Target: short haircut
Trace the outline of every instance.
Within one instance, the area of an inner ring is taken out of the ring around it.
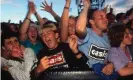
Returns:
[[[4,42],[5,44],[5,39],[9,39],[13,37],[16,37],[18,39],[16,35],[12,34],[3,34],[1,37],[1,45],[4,46],[5,46]]]
[[[90,27],[91,29],[91,25],[89,21],[89,20],[93,20],[94,18],[94,12],[98,10],[99,9],[89,9],[87,15],[87,22],[88,20],[87,24],[88,22],[87,27]]]
[[[108,35],[110,42],[111,47],[120,47],[120,45],[122,41],[124,38],[124,34],[126,30],[126,28],[124,24],[122,23],[115,23],[115,25],[114,23],[110,29],[109,27]]]
[[[88,11],[87,18],[88,16],[88,20],[95,18],[94,17],[94,12],[98,10],[99,9],[89,9]]]
[[[39,28],[39,35],[41,35],[43,30],[44,29],[48,28],[54,31],[55,32],[57,32],[57,28],[55,24],[54,23],[50,23],[48,24],[43,24],[43,26],[41,26],[40,30]]]

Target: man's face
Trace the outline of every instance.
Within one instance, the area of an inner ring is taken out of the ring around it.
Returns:
[[[37,29],[34,27],[32,27],[30,26],[27,33],[28,35],[29,40],[32,42],[36,42],[37,36]]]
[[[102,30],[102,31],[107,29],[108,21],[106,17],[106,15],[104,11],[95,11],[93,15],[94,19],[93,18],[94,24],[95,25],[97,29]]]
[[[131,45],[132,43],[132,39],[133,37],[131,33],[127,28],[124,35],[124,38],[122,42],[123,44],[127,45]]]
[[[115,17],[112,13],[112,15],[108,15],[108,22],[110,23],[114,23],[115,21]]]
[[[68,31],[69,35],[71,35],[75,34],[75,30],[76,24],[75,20],[72,18],[70,18],[68,24]]]
[[[22,58],[23,57],[23,53],[19,45],[19,43],[16,37],[12,37],[4,40],[4,45],[6,46],[4,46],[6,51],[10,53],[12,57]]]
[[[17,31],[14,25],[10,25],[10,27],[11,31],[16,32],[17,32]]]
[[[45,44],[46,44],[49,49],[53,49],[56,48],[57,44],[58,44],[57,40],[58,36],[58,33],[56,33],[52,30],[48,28],[46,28],[42,30],[41,38]]]

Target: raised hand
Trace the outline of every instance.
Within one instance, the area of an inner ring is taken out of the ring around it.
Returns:
[[[36,10],[34,2],[30,2],[28,3],[29,13],[33,14],[36,13]]]
[[[107,12],[107,10],[109,5],[108,5],[103,9],[106,14]]]
[[[41,9],[41,10],[44,10],[48,12],[51,13],[53,10],[52,10],[52,2],[51,5],[48,5],[48,3],[46,1],[42,2],[42,6],[41,7],[44,9]],[[45,3],[44,3],[45,2]]]
[[[84,8],[90,8],[91,5],[90,0],[83,0],[84,6]]]
[[[44,71],[50,67],[49,62],[49,60],[47,56],[46,56],[42,58],[39,65],[38,64],[37,72],[39,73],[43,71]]]
[[[75,54],[76,53],[78,52],[77,45],[78,39],[76,35],[72,35],[68,38],[69,46]]]

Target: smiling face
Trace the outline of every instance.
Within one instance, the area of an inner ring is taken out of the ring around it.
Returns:
[[[45,28],[42,30],[41,37],[41,38],[46,45],[49,49],[53,49],[57,47],[58,43],[57,38],[58,40],[58,33],[57,33],[51,29],[49,28]]]
[[[69,35],[71,35],[75,34],[75,30],[76,22],[74,18],[70,18],[68,24],[68,31]]]
[[[34,27],[30,26],[27,33],[28,37],[31,42],[36,42],[37,38],[37,29]]]

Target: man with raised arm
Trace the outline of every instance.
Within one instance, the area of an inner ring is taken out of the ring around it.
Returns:
[[[72,36],[73,35],[77,36],[75,34],[76,21],[75,17],[71,16],[69,16],[69,10],[71,2],[71,0],[66,0],[66,1],[63,11],[61,18],[60,24],[61,32],[61,42],[68,42],[68,38]]]
[[[96,69],[98,69],[95,64],[104,64],[105,59],[107,54],[110,47],[110,46],[107,35],[103,31],[107,29],[108,21],[106,17],[106,15],[104,11],[100,10],[89,11],[89,13],[91,12],[92,14],[93,15],[89,14],[88,13],[89,8],[90,10],[90,0],[84,0],[84,6],[83,10],[80,15],[77,21],[76,28],[76,32],[79,39],[79,50],[83,52],[88,58],[88,60],[87,64],[92,68],[95,70]],[[109,75],[113,72],[113,65],[114,64],[110,63],[108,64],[104,67],[103,68],[100,72],[102,71],[104,74]],[[87,19],[88,18],[89,23],[91,24],[91,28],[86,27]],[[89,15],[87,17],[87,14]],[[99,68],[100,70],[100,67]]]

